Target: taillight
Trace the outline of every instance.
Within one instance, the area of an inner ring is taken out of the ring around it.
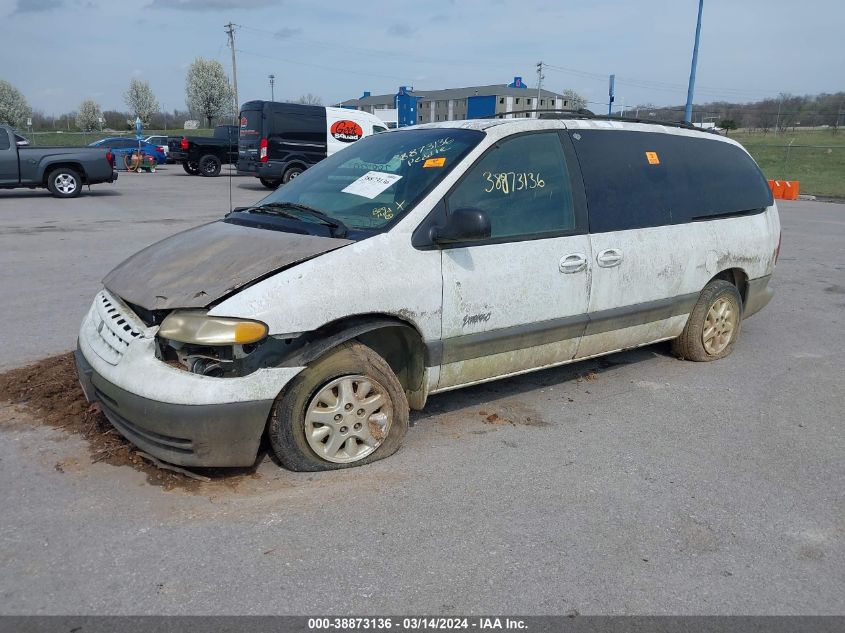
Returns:
[[[259,146],[260,149],[259,154],[260,162],[268,162],[268,140],[265,138],[261,138]]]
[[[774,254],[774,260],[776,264],[778,259],[781,247],[782,235],[782,230],[779,234],[777,245]]]
[[[182,150],[187,151],[189,147],[189,144],[187,138],[183,137],[180,142],[180,146]]]
[[[158,146],[158,151],[162,153],[166,153],[167,149],[167,147],[165,146]]]
[[[106,154],[106,158],[109,165],[112,166],[113,164],[114,156],[113,154],[109,149]]]

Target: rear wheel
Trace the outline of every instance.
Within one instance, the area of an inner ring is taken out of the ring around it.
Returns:
[[[82,180],[78,172],[73,169],[65,167],[61,167],[51,171],[47,178],[47,185],[48,189],[55,197],[64,198],[71,198],[76,197],[80,194],[82,185]]]
[[[369,463],[391,455],[399,448],[408,428],[409,408],[402,385],[386,361],[371,349],[357,342],[344,344],[311,364],[295,379],[273,406],[268,427],[268,435],[275,454],[286,468],[298,471],[318,471],[345,468]]]
[[[282,182],[278,180],[274,180],[263,178],[259,178],[260,181],[263,186],[269,189],[276,189]]]
[[[285,171],[283,176],[282,183],[286,183],[295,178],[299,176],[304,170],[302,167],[294,166],[289,168]]]
[[[687,323],[681,335],[673,341],[673,351],[681,358],[696,361],[712,361],[728,356],[739,336],[742,318],[742,298],[736,287],[727,281],[716,279],[706,285],[691,313]]]
[[[200,173],[198,163],[191,161],[182,162],[182,166],[185,172],[191,175],[197,175]]]
[[[205,177],[215,177],[219,175],[221,171],[222,164],[220,160],[217,156],[209,154],[201,157],[199,161],[199,166],[200,174]]]

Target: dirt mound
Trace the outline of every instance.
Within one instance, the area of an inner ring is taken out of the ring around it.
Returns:
[[[177,487],[195,490],[201,482],[181,474],[161,469],[151,464],[137,454],[137,449],[117,432],[108,421],[97,405],[88,403],[78,382],[72,352],[47,358],[25,367],[11,370],[0,374],[0,400],[19,406],[41,424],[80,435],[88,441],[92,463],[101,461],[117,466],[131,466],[145,473],[149,482],[170,489]]]

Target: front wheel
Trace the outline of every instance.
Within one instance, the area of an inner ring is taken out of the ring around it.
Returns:
[[[186,161],[182,163],[183,170],[190,175],[198,175],[200,172],[199,167],[197,162],[191,161]]]
[[[82,180],[78,172],[70,168],[61,167],[51,171],[47,178],[47,185],[48,189],[55,197],[64,198],[71,198],[76,197],[80,194],[82,185]]]
[[[673,350],[680,358],[695,361],[711,361],[726,357],[732,352],[733,347],[739,336],[742,318],[742,298],[736,287],[727,281],[716,279],[707,284],[701,293],[680,336],[672,342]]]
[[[371,349],[357,342],[343,344],[311,364],[297,377],[274,404],[268,427],[268,435],[274,452],[284,467],[297,471],[319,471],[351,467],[369,463],[391,455],[397,451],[408,429],[409,407],[402,385],[386,361]]]

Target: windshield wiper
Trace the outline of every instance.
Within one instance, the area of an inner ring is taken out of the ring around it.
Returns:
[[[261,213],[270,213],[282,216],[291,219],[301,219],[277,209],[290,209],[305,213],[317,219],[322,223],[330,227],[332,236],[343,238],[349,233],[349,227],[340,220],[332,217],[316,208],[298,203],[286,202],[270,202],[255,207],[251,207],[246,211]]]

